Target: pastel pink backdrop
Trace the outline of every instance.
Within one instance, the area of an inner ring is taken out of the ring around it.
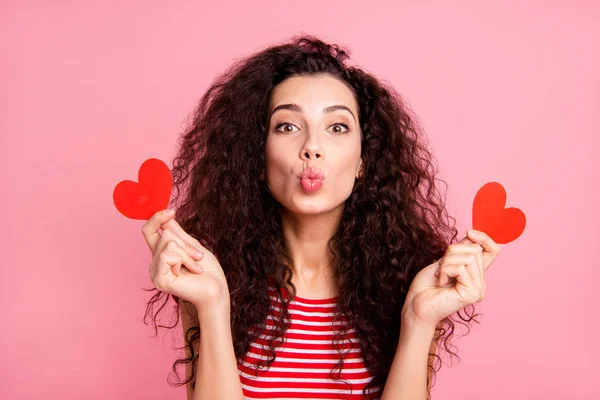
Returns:
[[[600,61],[598,50],[600,3],[588,2],[451,2],[358,2],[338,1],[188,2],[124,1],[113,3],[82,1],[3,1],[0,7],[0,104],[2,211],[6,218],[1,235],[3,263],[0,279],[0,399],[185,399],[184,387],[172,388],[166,381],[182,338],[161,332],[159,337],[142,321],[152,285],[146,270],[151,257],[140,231],[143,222],[125,219],[112,205],[112,191],[118,180],[135,179],[139,164],[153,156],[170,163],[184,119],[216,74],[224,70],[233,60],[304,31],[351,47],[353,61],[393,84],[405,96],[422,121],[449,186],[449,204],[462,233],[470,227],[472,199],[480,186],[489,181],[500,181],[508,191],[508,205],[522,208],[528,217],[526,231],[516,242],[507,244],[486,277],[488,287],[485,301],[477,307],[482,323],[456,342],[461,360],[442,367],[433,390],[434,399],[597,399],[600,394],[598,358],[598,242],[600,168],[595,154],[600,147]]]

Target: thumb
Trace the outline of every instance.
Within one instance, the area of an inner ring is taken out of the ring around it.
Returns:
[[[157,244],[161,236],[159,233],[159,230],[161,226],[174,216],[174,210],[165,209],[165,210],[158,211],[149,218],[147,222],[143,224],[142,231],[143,235],[152,253],[154,253]]]

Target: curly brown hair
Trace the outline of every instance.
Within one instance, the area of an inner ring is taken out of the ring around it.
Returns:
[[[337,314],[351,318],[358,333],[365,365],[374,377],[362,392],[366,399],[367,389],[385,385],[398,343],[401,325],[401,311],[411,282],[420,270],[440,258],[457,237],[454,219],[447,214],[445,200],[436,184],[438,172],[425,135],[403,99],[390,85],[359,68],[345,64],[351,53],[346,48],[327,43],[314,35],[302,34],[293,37],[289,42],[268,47],[244,59],[236,60],[230,68],[216,78],[197,104],[181,137],[172,170],[175,193],[173,202],[178,204],[175,218],[186,232],[198,240],[217,257],[224,271],[230,291],[231,323],[235,355],[239,361],[264,328],[269,306],[268,288],[273,285],[282,304],[281,317],[269,345],[271,356],[265,363],[270,366],[274,360],[275,349],[286,330],[287,306],[297,291],[291,280],[291,259],[284,242],[279,204],[272,196],[263,179],[268,103],[274,87],[292,75],[328,74],[347,83],[354,91],[358,103],[362,148],[363,172],[345,203],[342,219],[328,246],[335,259],[332,268],[339,290]],[[474,305],[464,307],[466,318],[457,311],[457,321],[450,316],[438,324],[432,348],[442,348],[452,356],[458,355],[450,349],[456,322],[466,325],[478,315],[473,315]],[[194,344],[200,340],[200,326],[192,326],[185,333],[185,343],[190,355],[173,363],[173,370],[178,377],[177,365],[195,362]],[[155,331],[158,335],[156,317],[169,300],[168,294],[159,291],[149,300],[144,323],[156,303],[160,306],[153,318]],[[428,395],[435,375],[441,367],[441,358],[434,349],[430,354],[428,365]],[[195,384],[195,364],[191,376],[175,385]],[[292,294],[287,301],[280,294],[282,288]],[[174,297],[177,312],[180,306],[178,299]]]

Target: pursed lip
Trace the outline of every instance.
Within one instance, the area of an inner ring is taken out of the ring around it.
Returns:
[[[323,180],[325,177],[322,171],[318,168],[312,167],[308,167],[301,172],[299,176],[300,179],[319,179]]]

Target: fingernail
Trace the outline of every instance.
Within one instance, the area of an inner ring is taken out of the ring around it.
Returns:
[[[174,211],[174,209],[170,208],[166,210],[163,212],[167,215],[169,215],[173,213]]]
[[[475,230],[469,230],[468,232],[470,235],[477,236],[481,233],[480,232]]]
[[[195,250],[195,255],[198,257],[200,257],[204,255],[204,252],[203,252],[199,250]]]

